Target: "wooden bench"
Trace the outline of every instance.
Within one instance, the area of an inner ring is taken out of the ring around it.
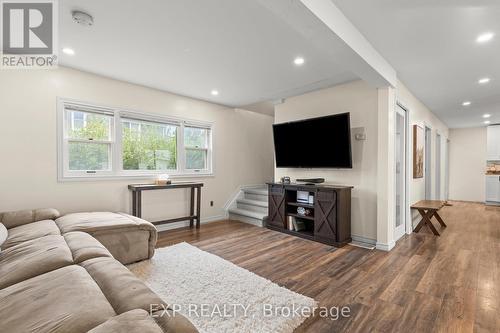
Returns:
[[[435,236],[440,236],[439,232],[435,228],[431,221],[432,217],[435,217],[436,219],[443,228],[447,226],[441,217],[438,212],[442,207],[446,205],[446,201],[432,200],[422,200],[412,205],[411,208],[418,210],[418,211],[422,217],[421,221],[417,225],[414,230],[415,232],[419,232],[425,223],[429,227]]]

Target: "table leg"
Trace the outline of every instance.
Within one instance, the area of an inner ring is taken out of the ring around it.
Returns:
[[[417,226],[414,231],[419,232],[423,225],[427,224],[429,228],[430,228],[434,235],[439,236],[440,236],[439,232],[436,230],[430,219],[431,219],[434,214],[434,211],[430,210],[426,211],[422,209],[418,209],[419,212],[422,217],[422,219]]]
[[[137,191],[137,217],[141,218],[142,216],[142,191]]]
[[[424,220],[422,218],[421,220],[414,229],[414,232],[418,233],[424,224]]]
[[[425,223],[425,217],[427,212],[424,210],[420,209],[416,210],[419,212],[422,217],[422,218],[415,228],[414,231],[415,232],[419,232],[421,228],[422,228]]]
[[[190,228],[192,228],[194,224],[194,217],[193,219],[194,213],[194,208],[195,204],[194,199],[195,201],[195,196],[194,198],[195,192],[194,194],[195,189],[196,188],[192,187],[190,189]]]
[[[137,216],[137,202],[136,191],[133,191],[131,192],[132,196],[132,214],[133,216]]]
[[[447,227],[447,226],[443,220],[438,213],[438,211],[436,211],[435,213],[434,211],[434,216],[440,224],[443,227]]]
[[[196,228],[199,229],[200,227],[200,220],[201,212],[200,214],[201,204],[201,187],[198,187],[197,190],[197,201],[196,218]]]
[[[439,236],[441,235],[439,233],[430,220],[430,218],[429,220],[428,218],[426,222],[429,227],[433,233],[434,235]]]

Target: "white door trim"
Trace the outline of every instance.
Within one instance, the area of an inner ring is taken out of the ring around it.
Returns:
[[[433,128],[428,124],[424,124],[425,151],[424,158],[424,177],[425,199],[429,200],[433,199],[432,176],[432,161],[433,163],[432,154],[433,150],[432,149],[432,134]],[[427,135],[429,129],[429,138]]]
[[[444,200],[449,200],[449,175],[450,177],[449,170],[449,152],[450,142],[449,138],[445,138],[445,173],[444,178],[445,176],[444,195]]]
[[[442,188],[441,184],[442,180],[442,143],[443,137],[439,131],[436,131],[435,142],[435,199],[437,200],[441,200],[442,194]]]

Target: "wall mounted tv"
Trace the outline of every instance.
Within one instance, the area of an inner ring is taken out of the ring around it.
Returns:
[[[277,168],[352,168],[351,140],[350,131],[350,113],[343,113],[330,116],[309,119],[298,121],[276,124],[273,125],[273,130],[276,164]]]

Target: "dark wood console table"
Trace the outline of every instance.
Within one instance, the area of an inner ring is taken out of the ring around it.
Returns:
[[[194,222],[196,222],[196,228],[200,228],[200,219],[201,197],[201,188],[205,184],[201,183],[178,182],[167,185],[143,184],[130,184],[128,187],[132,194],[132,215],[141,218],[142,214],[142,191],[155,190],[162,190],[173,189],[190,188],[190,211],[189,216],[182,217],[153,222],[152,223],[156,225],[165,224],[183,221],[190,221],[190,227],[194,227]],[[196,196],[196,202],[194,201]]]
[[[351,191],[353,187],[349,186],[319,185],[307,185],[291,183],[290,184],[278,183],[268,183],[268,196],[269,200],[268,211],[268,215],[265,220],[265,224],[267,228],[285,233],[339,247],[343,246],[352,241],[351,236]],[[288,229],[288,219],[290,216],[303,221],[306,229],[299,231]],[[314,196],[314,204],[306,203],[297,202],[297,191],[305,191]],[[296,211],[299,206],[309,211],[309,215],[301,215]]]

